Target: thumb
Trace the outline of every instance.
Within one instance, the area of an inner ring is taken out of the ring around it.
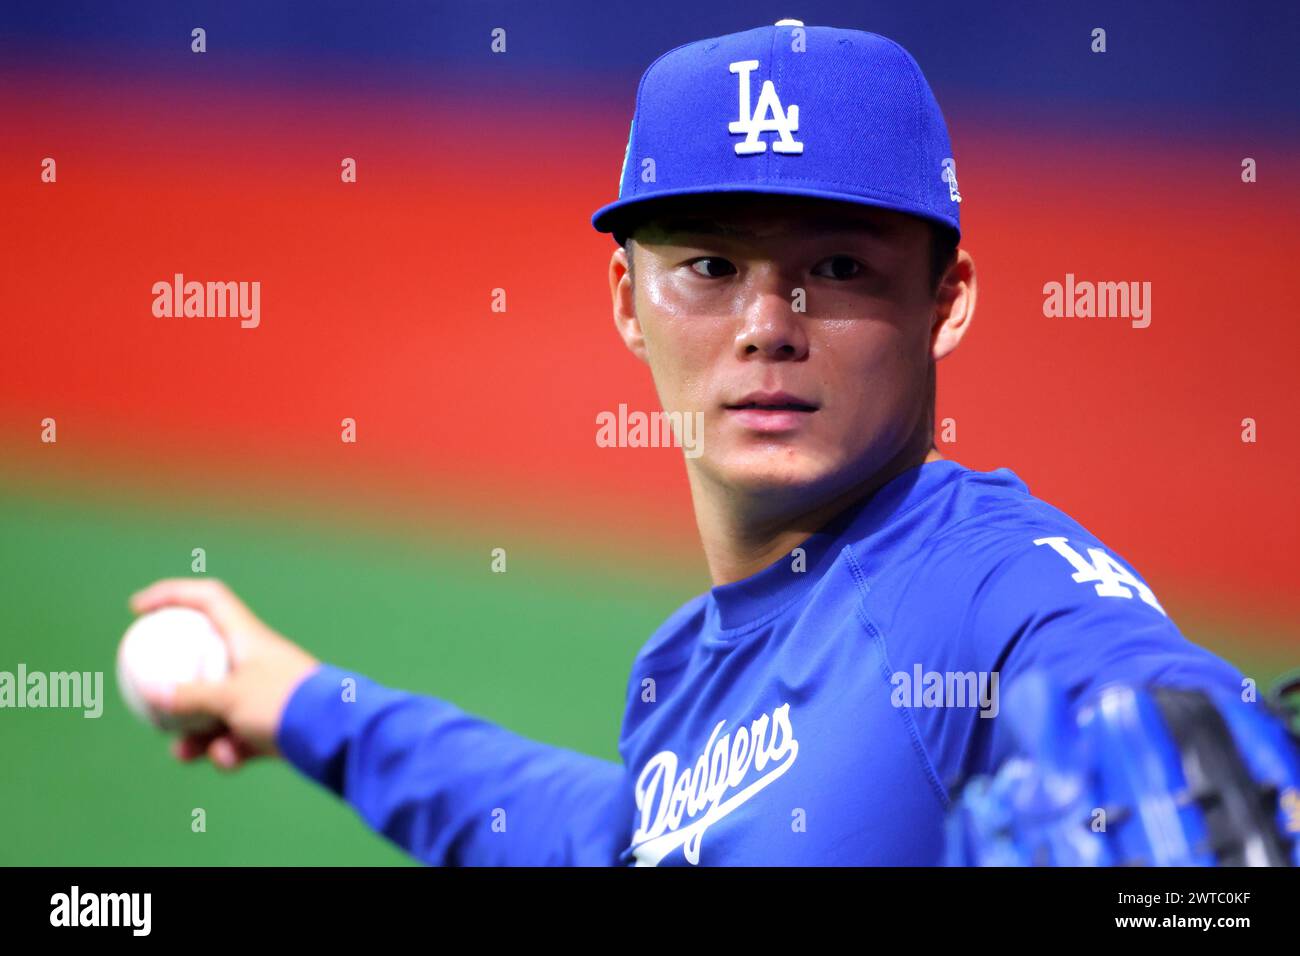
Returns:
[[[178,716],[205,715],[224,719],[228,703],[228,694],[225,682],[198,681],[178,684],[171,687],[144,688],[141,692],[151,705],[171,715]]]

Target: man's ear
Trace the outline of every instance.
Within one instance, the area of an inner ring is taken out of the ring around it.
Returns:
[[[627,251],[620,245],[611,256],[608,276],[612,300],[613,316],[616,328],[628,349],[643,362],[648,362],[643,332],[635,310],[635,299],[631,274],[628,267]]]
[[[936,307],[931,336],[932,340],[932,357],[936,362],[954,351],[967,332],[973,320],[977,295],[977,280],[973,257],[964,249],[959,248],[955,257],[940,283],[936,295]]]

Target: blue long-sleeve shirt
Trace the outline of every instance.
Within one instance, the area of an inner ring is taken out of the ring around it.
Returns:
[[[714,588],[681,606],[650,638],[632,662],[617,764],[534,741],[466,713],[445,701],[391,689],[326,664],[293,691],[276,738],[288,762],[348,801],[370,825],[428,864],[506,865],[717,864],[929,864],[939,862],[951,786],[971,774],[992,772],[1012,747],[997,718],[1002,692],[1029,668],[1044,672],[1074,700],[1110,681],[1240,688],[1241,675],[1223,660],[1185,640],[1135,571],[1071,518],[1034,497],[1011,471],[977,472],[947,460],[913,467],[834,520],[792,553],[747,579]]]

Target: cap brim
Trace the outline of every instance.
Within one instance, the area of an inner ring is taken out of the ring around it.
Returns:
[[[600,232],[611,233],[622,244],[631,228],[648,217],[658,201],[678,197],[713,195],[720,193],[789,196],[797,196],[849,203],[856,205],[889,210],[917,216],[947,227],[960,239],[960,227],[955,219],[945,217],[919,204],[908,203],[892,196],[874,196],[844,193],[824,188],[775,184],[758,186],[749,182],[662,190],[652,194],[621,199],[602,207],[593,214],[591,221],[593,228]]]

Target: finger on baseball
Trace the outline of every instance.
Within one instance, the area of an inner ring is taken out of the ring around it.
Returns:
[[[206,715],[219,718],[224,716],[226,701],[226,688],[221,682],[198,681],[178,684],[171,687],[141,687],[140,692],[148,704],[166,713],[176,716]]]
[[[204,612],[223,634],[247,621],[252,613],[233,592],[221,581],[214,579],[190,578],[173,578],[158,581],[131,596],[129,605],[137,615],[169,606],[181,606],[193,608]]]

